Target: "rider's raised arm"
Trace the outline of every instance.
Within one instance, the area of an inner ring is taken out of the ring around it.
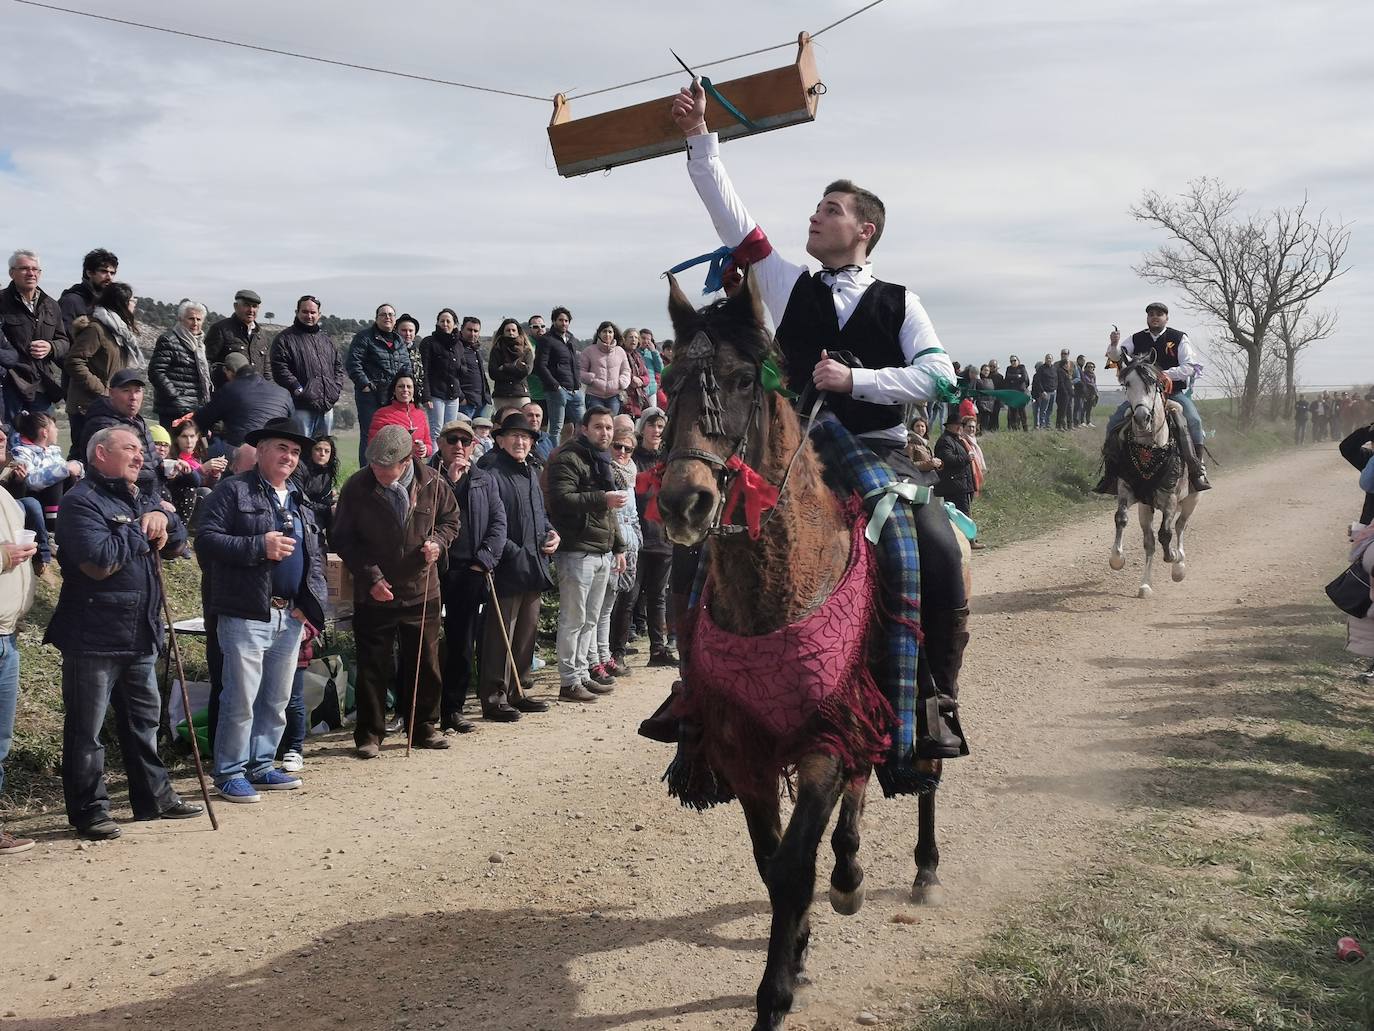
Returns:
[[[952,386],[956,380],[952,363],[942,346],[931,321],[916,295],[907,290],[905,301],[905,315],[899,338],[906,366],[877,369],[854,369],[852,396],[861,401],[883,404],[918,402],[933,400],[939,396],[941,382]]]

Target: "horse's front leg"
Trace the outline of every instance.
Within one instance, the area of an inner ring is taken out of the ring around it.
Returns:
[[[841,792],[844,774],[836,758],[814,754],[800,762],[797,772],[797,801],[780,843],[767,867],[766,881],[773,910],[766,970],[757,992],[757,1018],[754,1031],[778,1031],[793,1004],[801,962],[809,937],[809,910],[813,899],[817,851],[821,838]]]
[[[1153,530],[1153,523],[1154,509],[1143,501],[1138,504],[1139,523],[1143,533],[1143,545],[1145,556],[1141,582],[1138,592],[1138,597],[1143,598],[1149,597],[1153,591],[1150,585],[1153,559],[1155,554],[1155,536]]]
[[[1124,568],[1125,562],[1123,551],[1123,539],[1128,520],[1128,511],[1130,503],[1130,496],[1126,487],[1122,484],[1119,488],[1117,509],[1114,516],[1115,532],[1115,537],[1109,561],[1109,565],[1112,570],[1118,571]]]
[[[755,863],[766,887],[768,879],[768,865],[777,849],[782,836],[778,793],[774,792],[765,798],[740,797],[739,801],[743,809],[752,844]]]
[[[1173,496],[1169,495],[1160,509],[1161,518],[1158,533],[1158,538],[1163,550],[1163,558],[1166,563],[1172,564],[1176,559],[1173,545],[1175,532],[1174,525],[1177,510]]]
[[[829,900],[834,911],[842,915],[854,915],[862,907],[865,895],[863,870],[857,859],[860,842],[860,829],[870,771],[866,767],[862,772],[851,777],[844,789],[840,810],[831,839],[832,849],[836,859],[830,880]]]
[[[938,877],[939,853],[936,837],[936,791],[920,795],[918,801],[918,836],[915,854],[917,873],[911,892],[911,898],[914,903],[929,905],[941,905],[944,900],[944,890]]]
[[[1184,531],[1194,507],[1196,506],[1198,496],[1191,493],[1178,504],[1178,516],[1175,523],[1175,550],[1176,560],[1172,569],[1172,580],[1180,583],[1186,577],[1186,556],[1183,544]]]

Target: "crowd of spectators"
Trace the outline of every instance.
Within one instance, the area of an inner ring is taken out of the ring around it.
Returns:
[[[15,629],[54,563],[61,572],[58,600],[44,638],[62,654],[63,782],[68,822],[81,837],[102,841],[122,834],[110,812],[101,729],[111,709],[136,819],[183,819],[202,811],[176,795],[157,749],[163,706],[154,669],[165,646],[162,562],[193,555],[200,573],[209,681],[210,769],[219,798],[240,804],[301,787],[306,729],[301,672],[326,625],[326,568],[335,554],[352,576],[351,630],[356,654],[354,745],[360,760],[377,756],[387,735],[403,731],[415,747],[442,749],[477,725],[464,714],[470,692],[483,719],[507,723],[550,708],[530,692],[541,606],[557,569],[559,698],[590,704],[630,672],[637,638],[649,635],[649,665],[677,665],[668,602],[670,551],[658,525],[644,523],[636,473],[657,462],[667,406],[659,388],[672,343],[604,321],[587,347],[572,335],[569,309],[501,322],[484,354],[480,320],[445,307],[422,339],[418,320],[384,303],[351,342],[335,341],[321,329],[318,297],[300,297],[290,326],[273,336],[258,322],[259,294],[238,290],[231,315],[206,328],[207,306],[187,300],[145,356],[132,288],[117,280],[118,258],[104,249],[86,255],[81,280],[55,300],[43,290],[40,257],[23,249],[9,257],[10,285],[0,292],[0,486],[0,778],[12,738],[20,674]],[[333,427],[338,401],[351,383],[357,416],[360,470],[344,480]],[[0,855],[26,850],[33,843],[0,832]],[[58,445],[62,405],[72,437],[68,452]]]
[[[1357,390],[1325,391],[1311,398],[1301,394],[1297,397],[1293,412],[1295,446],[1309,442],[1318,443],[1328,440],[1341,440],[1354,428],[1364,426],[1374,420],[1374,388],[1370,388],[1362,396]]]

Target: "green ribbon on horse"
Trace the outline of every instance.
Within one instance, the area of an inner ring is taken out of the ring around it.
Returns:
[[[769,358],[762,362],[760,374],[761,383],[764,390],[778,395],[788,400],[796,400],[799,396],[785,387],[783,383],[781,373],[773,359]]]

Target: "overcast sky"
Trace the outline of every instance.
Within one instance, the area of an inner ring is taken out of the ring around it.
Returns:
[[[801,256],[806,219],[826,181],[847,175],[885,198],[889,223],[875,257],[876,274],[917,291],[956,360],[1102,350],[1110,323],[1141,329],[1145,302],[1161,297],[1196,340],[1213,336],[1170,292],[1137,279],[1130,266],[1163,238],[1127,215],[1146,188],[1174,193],[1202,174],[1245,188],[1248,208],[1310,202],[1355,227],[1347,274],[1320,299],[1340,312],[1339,334],[1311,351],[1300,373],[1307,384],[1374,380],[1367,328],[1374,317],[1374,124],[1368,99],[1374,95],[1374,6],[1350,2],[1048,0],[1043,3],[890,0],[818,39],[818,66],[828,89],[815,122],[725,144],[724,157],[740,192],[779,249]],[[141,294],[172,300],[193,295],[224,311],[237,287],[253,286],[280,317],[303,291],[319,294],[328,313],[365,318],[383,300],[416,314],[425,330],[444,305],[494,321],[567,304],[584,339],[604,317],[668,334],[660,270],[718,245],[677,155],[569,180],[555,174],[545,131],[552,105],[333,68],[0,2],[0,32],[24,44],[0,82],[0,246],[38,249],[54,295],[78,277],[81,254],[99,244],[121,255],[121,275]],[[475,4],[445,0],[238,0],[234,3],[70,0],[69,6],[264,45],[537,94],[610,85],[671,69],[670,45],[691,64],[794,38],[860,6],[860,0],[800,0],[722,5],[615,2]],[[573,104],[574,117],[667,95],[681,83],[669,79]],[[710,70],[716,82],[790,62],[787,49]]]

